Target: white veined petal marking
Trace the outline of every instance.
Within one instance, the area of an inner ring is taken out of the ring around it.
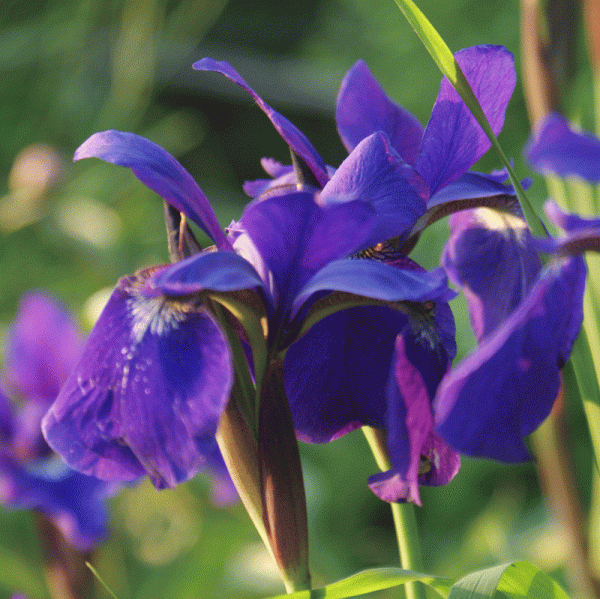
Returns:
[[[128,314],[132,320],[131,328],[133,344],[137,345],[143,338],[148,331],[153,335],[164,336],[172,330],[178,328],[180,323],[185,320],[191,308],[182,303],[171,301],[164,297],[146,298],[139,293],[127,300],[127,306]]]

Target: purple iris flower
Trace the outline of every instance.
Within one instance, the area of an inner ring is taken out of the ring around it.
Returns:
[[[176,209],[200,226],[216,242],[217,250],[205,250],[169,266],[158,266],[121,279],[92,332],[80,360],[45,418],[43,428],[47,441],[72,467],[103,479],[129,480],[147,472],[158,488],[172,486],[194,475],[206,460],[221,413],[229,398],[233,380],[232,356],[224,333],[210,309],[210,294],[235,294],[244,290],[261,302],[266,319],[266,344],[270,356],[285,356],[285,386],[299,436],[314,441],[328,441],[365,423],[386,429],[388,422],[387,390],[392,353],[399,350],[420,374],[430,395],[455,353],[453,321],[446,302],[452,295],[441,270],[428,273],[403,256],[387,261],[354,258],[374,241],[384,241],[387,233],[372,234],[379,225],[377,212],[366,202],[347,199],[321,205],[313,188],[280,190],[250,204],[225,237],[202,191],[174,158],[151,142],[133,134],[111,131],[95,134],[76,151],[75,160],[93,156],[126,167]],[[400,468],[405,468],[407,448],[389,437]],[[430,441],[420,442],[411,451],[418,451]],[[429,357],[435,360],[436,367],[430,373]],[[394,500],[409,495],[405,488]],[[399,346],[398,335],[409,350]],[[406,421],[400,433],[406,435]]]
[[[522,439],[537,428],[550,412],[560,387],[560,370],[567,360],[583,319],[582,305],[586,273],[583,258],[558,252],[554,241],[533,239],[522,215],[483,208],[454,215],[449,222],[452,232],[443,254],[442,263],[452,281],[461,287],[466,296],[478,348],[466,357],[445,376],[437,391],[435,399],[436,429],[451,446],[468,455],[513,462],[531,459]],[[542,267],[538,254],[539,249],[553,254],[546,266]],[[569,228],[569,223],[563,220],[560,224]]]
[[[338,130],[349,155],[337,170],[328,167],[306,137],[291,123],[265,102],[228,63],[205,58],[192,65],[195,69],[220,72],[247,91],[262,109],[305,168],[302,174],[296,166],[285,166],[272,159],[262,159],[264,170],[274,179],[246,182],[245,191],[254,198],[272,189],[296,184],[301,178],[320,190],[320,203],[327,204],[359,198],[375,207],[377,217],[370,241],[374,243],[376,238],[399,238],[399,246],[410,234],[417,235],[428,224],[450,212],[474,205],[514,202],[514,189],[501,183],[508,177],[506,172],[489,175],[467,171],[490,147],[489,140],[449,82],[444,78],[429,122],[425,131],[415,117],[390,100],[362,61],[358,61],[347,74],[339,91],[336,113]],[[496,134],[501,130],[507,105],[516,83],[513,55],[501,46],[477,46],[459,51],[456,57]]]
[[[4,354],[3,385],[14,397],[14,402],[0,389],[0,499],[6,507],[39,510],[54,522],[72,545],[82,550],[90,549],[105,537],[107,514],[102,501],[116,490],[116,486],[72,470],[53,454],[41,435],[40,422],[81,353],[83,342],[82,337],[72,319],[55,300],[39,292],[30,292],[23,297],[15,320],[9,330]]]

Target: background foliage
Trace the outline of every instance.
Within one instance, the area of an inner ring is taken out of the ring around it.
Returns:
[[[75,148],[93,132],[113,127],[145,135],[177,156],[212,201],[223,226],[239,215],[247,200],[240,186],[244,180],[262,177],[259,159],[267,155],[288,162],[287,148],[260,110],[232,84],[216,75],[193,72],[191,62],[205,56],[228,60],[263,97],[305,132],[329,165],[338,165],[346,154],[336,132],[333,117],[337,90],[346,70],[362,57],[391,97],[427,123],[441,75],[393,3],[344,0],[285,2],[227,0],[32,0],[26,3],[4,0],[0,6],[0,256],[0,333],[12,321],[20,295],[31,287],[48,289],[75,311],[85,329],[91,327],[103,299],[119,277],[147,265],[168,261],[161,202],[126,171],[96,161],[70,162]],[[282,591],[276,572],[241,506],[223,510],[211,505],[209,480],[200,476],[172,491],[155,492],[148,482],[124,490],[112,500],[112,535],[93,557],[96,568],[121,599],[152,598],[256,597]],[[427,572],[455,577],[481,567],[525,558],[562,581],[562,567],[568,548],[542,499],[534,465],[508,466],[465,459],[460,473],[448,487],[422,490],[424,508],[418,511]],[[357,432],[325,446],[302,445],[309,507],[313,577],[318,586],[367,567],[398,563],[390,509],[368,490],[365,479],[376,469],[361,433]],[[419,4],[453,51],[478,43],[503,44],[519,57],[518,4],[501,0],[422,0]],[[22,589],[33,599],[47,598],[34,522],[31,514],[0,510],[0,599]],[[500,141],[521,177],[531,176],[520,155],[530,131],[521,89],[516,87]],[[581,495],[588,504],[589,450],[581,413],[571,405],[567,419]],[[567,94],[585,126],[591,119],[590,76],[582,52]],[[426,268],[436,267],[448,225],[443,221],[426,232],[413,255]],[[455,301],[460,355],[472,345],[472,337],[462,303]],[[488,171],[500,165],[490,152],[476,167]],[[545,194],[540,186],[531,195],[539,206]],[[371,596],[396,597],[392,590]]]

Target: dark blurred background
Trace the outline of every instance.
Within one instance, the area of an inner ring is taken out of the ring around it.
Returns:
[[[88,330],[117,279],[141,267],[167,261],[162,203],[126,170],[91,159],[73,165],[72,153],[92,132],[112,128],[143,134],[172,152],[200,183],[224,226],[239,215],[248,199],[240,187],[244,181],[264,177],[259,161],[264,155],[288,163],[288,149],[259,108],[235,85],[219,75],[192,71],[191,64],[205,55],[229,61],[265,100],[299,127],[332,167],[346,158],[333,121],[337,90],[346,71],[359,57],[365,60],[388,94],[426,124],[439,87],[440,73],[393,2],[346,0],[287,2],[224,0],[28,0],[3,0],[0,7],[0,334],[13,319],[20,295],[29,288],[48,289],[75,311],[83,327]],[[199,477],[173,491],[155,492],[147,482],[112,499],[114,533],[96,555],[95,566],[121,599],[154,598],[254,597],[284,591],[241,506],[224,511],[211,506],[209,480]],[[510,560],[527,559],[560,576],[567,549],[541,498],[534,465],[508,466],[465,459],[461,472],[447,488],[422,490],[424,508],[418,510],[427,571],[451,576]],[[313,578],[321,585],[363,568],[398,563],[390,509],[369,492],[365,480],[376,469],[360,431],[326,446],[302,446],[309,504]],[[422,0],[419,4],[453,51],[475,44],[504,44],[519,58],[518,3],[501,0]],[[41,573],[40,551],[31,516],[0,510],[0,598],[19,588],[35,599],[47,597]],[[508,109],[500,141],[522,178],[530,175],[520,156],[530,130],[519,84]],[[436,267],[448,228],[444,220],[426,232],[413,255],[426,268]],[[573,81],[571,97],[580,102],[583,124],[592,112],[585,109],[590,77],[583,61]],[[460,354],[474,342],[461,299],[455,302]],[[475,168],[486,171],[500,167],[496,156],[490,153]],[[582,457],[576,461],[576,474],[588,478],[589,459]],[[570,414],[573,430],[581,430],[581,413]],[[545,191],[534,186],[532,197],[540,204]],[[586,441],[576,444],[577,457],[586,455]]]

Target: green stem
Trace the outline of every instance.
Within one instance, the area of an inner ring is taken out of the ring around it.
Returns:
[[[415,513],[415,506],[411,503],[392,503],[391,507],[400,555],[400,562],[403,569],[422,572],[423,566],[421,548]],[[366,426],[362,428],[378,466],[383,471],[391,470],[392,466],[387,453],[383,431]],[[426,599],[425,588],[418,580],[405,584],[406,599]]]
[[[591,437],[596,467],[599,468],[600,462],[600,390],[595,370],[594,361],[584,326],[574,344],[570,361],[565,368],[570,368],[569,363],[574,372],[581,395]]]
[[[255,438],[258,438],[258,426],[255,407],[256,401],[256,390],[250,374],[248,364],[237,332],[228,319],[225,308],[215,301],[211,301],[210,305],[216,317],[227,337],[232,354],[234,370],[237,383],[239,387],[238,401],[240,410],[252,432]]]

